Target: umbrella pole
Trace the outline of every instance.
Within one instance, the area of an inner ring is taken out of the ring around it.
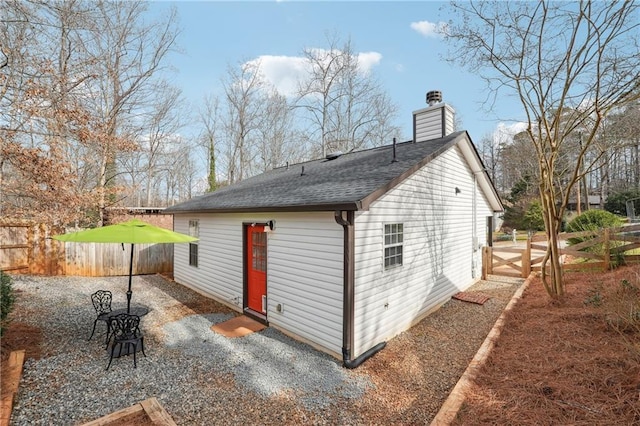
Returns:
[[[128,290],[126,294],[127,296],[127,313],[130,313],[130,305],[132,294],[132,277],[133,267],[134,249],[134,245],[132,242],[131,247],[130,262],[129,275]]]

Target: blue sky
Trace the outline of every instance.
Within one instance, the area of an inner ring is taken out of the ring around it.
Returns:
[[[397,122],[407,139],[411,138],[412,112],[426,106],[425,93],[431,90],[442,90],[444,100],[455,108],[463,128],[467,130],[476,144],[499,127],[511,124],[508,120],[521,120],[520,107],[514,99],[503,99],[492,113],[481,108],[486,96],[483,80],[465,70],[446,63],[442,57],[447,51],[447,47],[441,38],[430,30],[451,17],[446,15],[445,2],[386,2],[370,1],[332,2],[326,1],[304,2],[283,1],[273,2],[223,2],[211,1],[185,2],[156,2],[151,4],[152,13],[160,13],[171,5],[177,6],[182,30],[179,43],[184,53],[171,55],[170,62],[177,71],[174,83],[182,89],[187,100],[197,107],[206,93],[220,94],[220,80],[226,73],[227,65],[260,59],[263,71],[271,82],[286,91],[286,82],[295,76],[296,64],[304,48],[328,48],[327,33],[338,33],[343,40],[349,37],[371,71],[377,76],[392,99],[400,107]]]

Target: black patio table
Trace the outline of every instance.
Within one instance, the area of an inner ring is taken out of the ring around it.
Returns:
[[[127,313],[132,315],[136,315],[140,317],[144,316],[148,313],[150,309],[146,306],[140,305],[133,305],[128,312],[126,307],[113,310],[108,314],[109,317],[118,315],[123,313]]]

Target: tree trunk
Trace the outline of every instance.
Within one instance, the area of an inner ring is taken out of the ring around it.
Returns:
[[[546,253],[541,266],[541,275],[542,281],[549,295],[554,298],[561,298],[564,294],[564,285],[561,258],[558,235],[561,229],[562,219],[557,210],[555,198],[552,191],[553,185],[553,174],[543,171],[540,186],[540,193],[548,245]]]

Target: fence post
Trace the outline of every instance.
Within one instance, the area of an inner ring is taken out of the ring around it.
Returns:
[[[608,228],[604,229],[603,238],[604,251],[603,256],[603,267],[604,271],[606,271],[610,269],[610,255],[611,257],[610,248],[610,230],[611,229]]]
[[[530,275],[531,271],[531,239],[529,236],[526,241],[526,245],[523,251],[522,256],[522,278],[526,278]]]
[[[492,274],[493,273],[492,266],[492,247],[488,246],[484,246],[483,249],[483,262],[482,275],[482,279],[486,280],[488,275]]]

